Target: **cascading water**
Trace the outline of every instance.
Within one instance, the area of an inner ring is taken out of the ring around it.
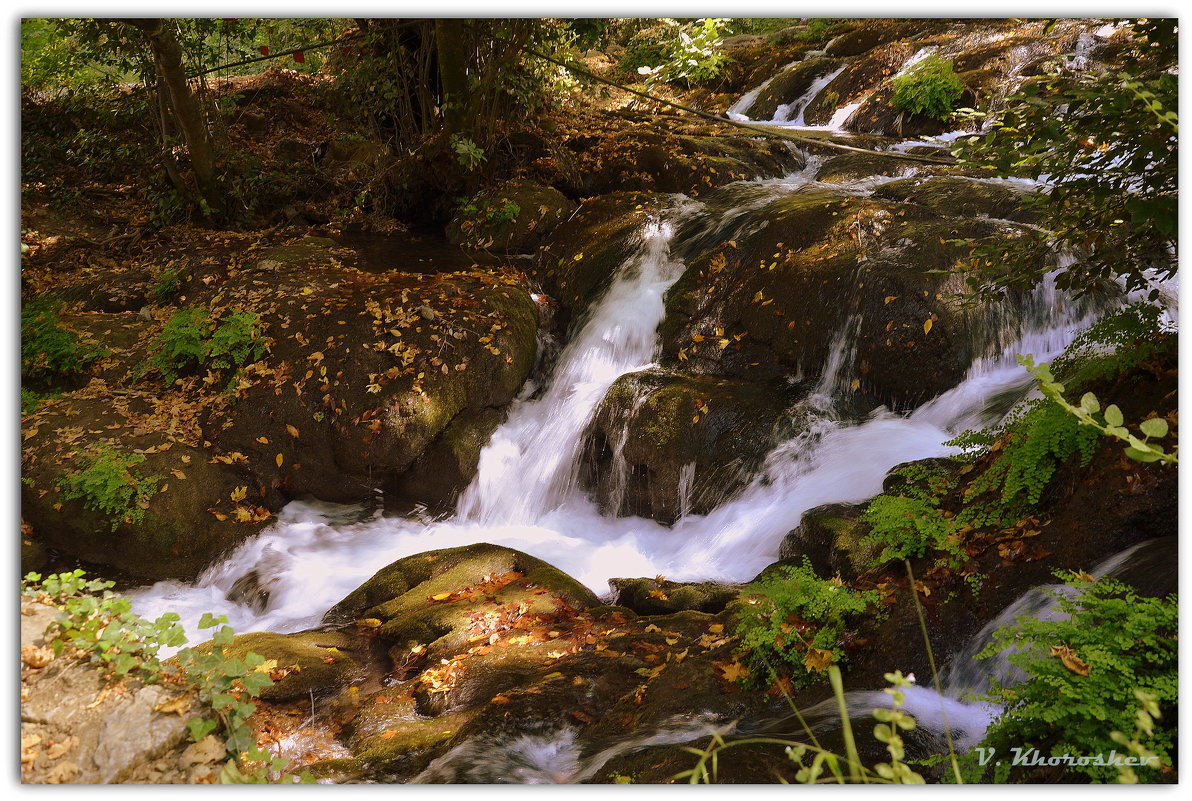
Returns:
[[[645,222],[637,256],[627,262],[558,361],[557,371],[539,398],[519,401],[483,452],[477,476],[461,498],[459,513],[446,521],[382,517],[359,508],[299,500],[282,510],[275,525],[238,548],[227,560],[208,569],[194,584],[163,582],[133,594],[136,610],[147,617],[174,610],[193,634],[203,612],[224,613],[237,631],[295,631],[317,625],[326,611],[381,568],[402,557],[429,550],[486,542],[517,548],[547,561],[604,595],[610,577],[664,575],[676,580],[747,581],[776,559],[779,545],[807,509],[830,502],[859,502],[879,492],[886,472],[899,463],[953,453],[944,443],[966,428],[993,424],[1007,411],[1004,396],[1021,397],[1028,379],[1013,357],[1027,352],[1044,361],[1062,349],[1087,313],[1042,289],[1024,313],[994,324],[993,342],[958,386],[907,415],[879,409],[862,421],[840,419],[828,403],[806,410],[811,418],[791,440],[777,444],[750,485],[707,515],[684,515],[671,527],[637,517],[606,518],[576,485],[583,432],[594,408],[616,377],[651,365],[665,292],[684,268],[671,254],[676,229],[698,240],[707,232],[727,230],[723,218],[740,219],[740,208],[711,211],[695,201],[686,201],[670,217]],[[839,393],[839,381],[853,369],[846,320],[836,364],[817,369],[826,398]],[[812,160],[807,172],[778,181],[757,181],[753,205],[770,193],[788,193],[811,180]]]
[[[565,501],[574,489],[584,427],[591,413],[616,378],[651,364],[656,344],[655,330],[664,313],[663,294],[681,275],[686,266],[669,256],[674,223],[653,220],[643,229],[641,252],[618,276],[581,330],[560,356],[558,369],[542,397],[518,404],[481,453],[478,474],[459,502],[459,518],[484,524],[533,522]]]

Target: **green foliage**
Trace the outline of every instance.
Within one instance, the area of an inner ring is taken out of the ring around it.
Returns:
[[[83,570],[68,573],[52,574],[44,578],[35,572],[26,575],[22,583],[22,594],[60,607],[62,611],[45,634],[57,656],[67,648],[73,648],[110,676],[123,677],[135,671],[146,683],[155,683],[161,679],[162,667],[157,655],[161,647],[175,647],[185,643],[186,637],[175,613],[166,613],[151,623],[133,613],[128,600],[112,592],[113,582],[85,579]]]
[[[772,682],[778,678],[777,664],[784,663],[803,669],[792,673],[794,686],[808,686],[832,664],[840,664],[845,658],[843,643],[851,625],[858,619],[877,610],[881,597],[874,591],[855,591],[838,579],[819,579],[805,556],[801,566],[785,566],[749,585],[746,594],[754,597],[757,605],[745,607],[736,624],[736,634],[741,637],[742,647],[748,650],[752,675]]]
[[[946,119],[951,115],[964,91],[959,78],[953,70],[953,62],[936,56],[927,56],[905,74],[895,77],[892,82],[894,93],[891,101],[894,107],[916,114],[938,119]]]
[[[1136,732],[1136,725],[1150,730],[1148,747],[1165,767],[1172,764],[1176,729],[1155,727],[1139,715],[1136,692],[1145,692],[1144,713],[1153,719],[1161,709],[1174,709],[1178,688],[1177,598],[1141,598],[1131,587],[1110,579],[1091,580],[1070,576],[1065,579],[1079,592],[1056,596],[1065,619],[1046,620],[1024,617],[997,633],[993,643],[979,656],[986,658],[1013,647],[1009,660],[1031,676],[1024,684],[997,689],[993,699],[1005,705],[1005,711],[992,723],[981,745],[1006,757],[1013,748],[1036,748],[1044,756],[1106,756],[1122,744],[1112,733]],[[1119,774],[1114,766],[1068,764],[1067,774],[1097,781],[1113,781]],[[1139,768],[1139,775],[1150,782],[1158,776],[1155,768]]]
[[[23,386],[21,388],[21,410],[23,415],[32,414],[40,405],[44,401],[59,397],[58,393],[48,392],[49,393],[38,392]]]
[[[160,274],[150,291],[150,297],[156,304],[167,303],[177,298],[181,288],[179,271],[175,268],[168,268]]]
[[[234,638],[234,632],[224,616],[203,615],[199,624],[200,629],[215,629],[211,641],[201,646],[182,649],[175,657],[188,685],[196,689],[200,701],[210,708],[213,716],[192,718],[187,725],[193,740],[197,742],[217,728],[225,739],[229,756],[220,777],[222,783],[265,783],[270,777],[270,772],[284,771],[289,761],[281,757],[274,757],[260,749],[248,721],[256,708],[250,699],[259,697],[261,690],[273,684],[263,656],[249,651],[242,659],[227,651]],[[287,777],[288,782],[312,780],[304,771],[303,777]]]
[[[637,67],[636,71],[647,78],[648,83],[676,83],[689,87],[709,84],[719,76],[729,59],[721,50],[720,32],[730,20],[722,18],[705,18],[684,24],[672,19],[661,20],[670,29],[660,43],[660,51],[652,66],[649,62]]]
[[[1166,464],[1178,464],[1178,456],[1175,452],[1169,453],[1158,443],[1149,440],[1161,440],[1169,434],[1169,426],[1164,418],[1154,417],[1143,420],[1139,425],[1142,438],[1133,434],[1125,427],[1123,414],[1115,404],[1109,405],[1101,412],[1099,401],[1091,391],[1083,394],[1079,406],[1069,403],[1064,397],[1064,385],[1054,380],[1047,364],[1036,365],[1030,356],[1020,356],[1019,360],[1039,382],[1041,391],[1055,402],[1058,407],[1070,414],[1069,420],[1074,420],[1088,431],[1097,431],[1128,443],[1125,452],[1128,457],[1137,461],[1150,462],[1162,461]]]
[[[56,380],[82,373],[91,362],[105,353],[97,344],[82,341],[78,335],[58,324],[62,302],[54,298],[43,295],[26,303],[21,308],[21,372],[23,377],[52,383]]]
[[[249,699],[259,697],[261,690],[273,683],[260,655],[250,652],[241,660],[225,651],[235,634],[227,624],[215,631],[211,644],[179,650],[172,663],[162,664],[158,657],[160,649],[182,647],[188,641],[176,613],[166,613],[151,623],[132,612],[128,600],[111,591],[114,582],[86,579],[83,570],[43,576],[37,573],[27,573],[22,582],[22,594],[36,601],[57,606],[62,610],[45,634],[56,656],[68,650],[85,657],[112,679],[135,675],[147,683],[156,683],[167,677],[179,676],[184,689],[196,691],[200,701],[211,710],[213,718],[197,717],[188,721],[188,729],[196,742],[216,730],[225,738],[229,757],[219,777],[222,783],[259,783],[274,781],[313,783],[313,779],[306,770],[299,776],[288,775],[289,761],[260,750],[247,720],[256,709]],[[225,618],[205,614],[198,625],[204,629],[227,623]]]
[[[152,346],[149,366],[158,370],[167,385],[173,385],[183,373],[200,368],[219,370],[234,368],[259,360],[265,354],[265,343],[258,316],[255,312],[228,310],[218,316],[213,316],[210,310],[204,307],[193,307],[177,311],[165,325]],[[233,385],[234,377],[229,383],[229,387]]]
[[[997,457],[984,472],[972,481],[965,492],[965,500],[971,502],[986,496],[989,506],[987,514],[977,518],[978,524],[1008,522],[1028,514],[1030,506],[1037,504],[1057,469],[1073,455],[1079,454],[1081,466],[1089,464],[1098,444],[1096,432],[1082,426],[1055,402],[1039,402],[1030,406],[1007,425],[999,441],[1001,445]]]
[[[450,137],[450,146],[460,164],[467,170],[473,171],[479,168],[487,159],[483,149],[478,146],[474,141],[467,137],[452,133]]]
[[[1052,369],[1070,386],[1076,388],[1085,387],[1093,382],[1110,380],[1145,367],[1175,349],[1175,331],[1166,329],[1161,318],[1162,309],[1152,304],[1139,302],[1111,313],[1077,335],[1063,353],[1052,362]]]
[[[133,468],[146,460],[144,456],[135,453],[125,454],[105,443],[91,447],[79,454],[80,469],[63,475],[57,482],[64,500],[82,499],[86,508],[104,515],[109,520],[113,533],[123,523],[136,523],[141,521],[152,497],[157,491],[157,484],[163,477],[158,475],[142,476]]]
[[[1176,18],[1137,21],[1108,71],[1083,70],[1058,63],[1049,73],[1028,80],[995,120],[987,135],[958,143],[953,151],[964,162],[1007,177],[1046,178],[1047,184],[1035,207],[1042,213],[1045,236],[1012,244],[1008,251],[1001,245],[975,249],[968,281],[974,294],[994,297],[1006,289],[1035,286],[1055,263],[1038,255],[1041,244],[1056,253],[1075,252],[1080,258],[1057,276],[1058,287],[1079,293],[1117,291],[1119,280],[1130,290],[1149,289],[1152,278],[1168,278],[1176,273],[1175,249],[1178,217],[1178,78]]]

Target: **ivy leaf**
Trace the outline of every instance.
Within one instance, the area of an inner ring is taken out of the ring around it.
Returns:
[[[1165,437],[1168,432],[1168,425],[1165,419],[1157,417],[1142,421],[1140,425],[1143,434],[1149,437],[1160,438]]]
[[[1123,425],[1124,419],[1123,415],[1118,406],[1114,404],[1109,406],[1105,409],[1104,416],[1107,424],[1112,427],[1119,427]]]

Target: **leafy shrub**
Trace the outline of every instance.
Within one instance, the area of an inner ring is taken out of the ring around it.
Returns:
[[[946,119],[952,113],[964,90],[959,78],[953,70],[953,62],[934,56],[928,56],[903,75],[895,77],[892,82],[894,93],[891,103],[897,108],[916,114],[939,119]]]
[[[690,87],[706,84],[718,77],[729,59],[720,49],[720,31],[729,20],[719,18],[705,18],[682,26],[677,20],[662,20],[673,29],[661,42],[662,52],[652,65],[646,64],[637,67],[637,72],[646,77],[649,83],[661,82],[678,83]]]
[[[966,488],[965,501],[972,501],[987,493],[991,495],[988,515],[983,522],[995,523],[1024,515],[1030,506],[1037,504],[1058,467],[1079,452],[1079,462],[1082,467],[1090,462],[1098,443],[1098,432],[1082,425],[1055,402],[1048,400],[1035,403],[1009,424],[1000,440],[1001,446],[998,457]]]
[[[314,780],[305,770],[300,777],[286,774],[290,761],[260,751],[247,720],[256,709],[249,699],[259,697],[261,690],[273,683],[263,657],[250,651],[243,659],[228,655],[225,648],[235,636],[230,626],[222,625],[214,634],[211,644],[179,651],[172,663],[164,666],[157,657],[162,647],[176,648],[188,642],[177,613],[166,613],[151,623],[132,612],[128,600],[110,591],[114,582],[86,579],[83,570],[42,576],[37,573],[27,573],[22,582],[22,595],[39,602],[55,605],[63,611],[45,633],[56,657],[69,650],[95,664],[111,678],[119,679],[134,673],[148,684],[167,679],[197,693],[200,702],[212,710],[215,720],[197,716],[188,722],[188,729],[196,742],[219,727],[227,743],[228,759],[219,778],[224,783],[261,783],[271,779],[308,783]],[[226,619],[205,614],[199,624],[201,629],[226,624]]]
[[[981,746],[994,749],[1004,758],[1015,748],[1037,748],[1042,755],[1103,756],[1118,748],[1110,732],[1134,732],[1139,710],[1135,690],[1152,696],[1167,720],[1173,720],[1178,687],[1177,598],[1173,595],[1163,598],[1140,597],[1132,588],[1112,579],[1091,580],[1070,575],[1065,579],[1080,592],[1058,595],[1059,609],[1069,617],[1056,621],[1025,617],[997,632],[993,643],[978,656],[987,658],[1013,646],[1009,660],[1031,676],[1024,684],[997,689],[993,698],[1006,707],[987,732]],[[1164,766],[1171,766],[1175,739],[1175,727],[1154,729],[1149,745]],[[1096,781],[1112,781],[1118,774],[1116,766],[1068,764],[1066,772]],[[1158,772],[1153,768],[1138,768],[1139,776],[1154,781]]]
[[[172,385],[183,373],[202,367],[219,370],[242,366],[258,360],[265,354],[265,344],[258,315],[252,312],[230,311],[215,318],[206,307],[194,307],[177,311],[165,325],[151,349],[150,366],[158,370],[168,385]]]
[[[35,391],[23,386],[21,389],[21,408],[22,414],[30,414],[34,412],[43,401],[57,397],[57,393],[44,393]]]
[[[85,370],[88,364],[103,354],[104,350],[95,344],[82,341],[78,335],[60,326],[58,320],[62,302],[52,297],[40,297],[23,304],[21,312],[21,339],[22,376],[36,380],[42,380],[52,383],[55,379],[78,374]]]
[[[747,610],[738,618],[736,631],[749,655],[751,674],[772,681],[778,677],[777,665],[782,662],[804,669],[791,675],[794,686],[808,686],[832,664],[839,664],[845,660],[844,638],[854,621],[878,607],[881,598],[877,592],[851,590],[839,579],[819,579],[805,556],[801,566],[781,566],[775,572],[756,581],[748,587],[746,595],[755,595],[756,607],[744,606]]]
[[[46,635],[56,655],[60,655],[67,647],[75,649],[107,673],[120,678],[135,670],[146,683],[158,683],[162,668],[157,656],[161,646],[174,647],[185,643],[186,639],[177,614],[167,613],[151,623],[133,613],[127,600],[110,591],[114,582],[84,579],[84,571],[76,570],[70,573],[51,574],[43,580],[40,574],[30,572],[23,582],[23,594],[62,607],[63,613],[52,624]]]
[[[157,484],[163,477],[158,475],[140,476],[133,468],[144,461],[145,457],[139,454],[122,454],[111,446],[104,444],[87,449],[77,457],[82,464],[81,470],[64,475],[58,482],[64,500],[82,499],[86,508],[104,515],[110,520],[112,532],[122,523],[136,523],[142,520],[151,498],[157,491]]]

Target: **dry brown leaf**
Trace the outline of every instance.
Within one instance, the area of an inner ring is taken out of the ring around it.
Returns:
[[[1090,670],[1089,666],[1078,657],[1075,651],[1064,645],[1051,646],[1049,655],[1058,657],[1067,669],[1076,674],[1081,676],[1085,676],[1089,675]]]

